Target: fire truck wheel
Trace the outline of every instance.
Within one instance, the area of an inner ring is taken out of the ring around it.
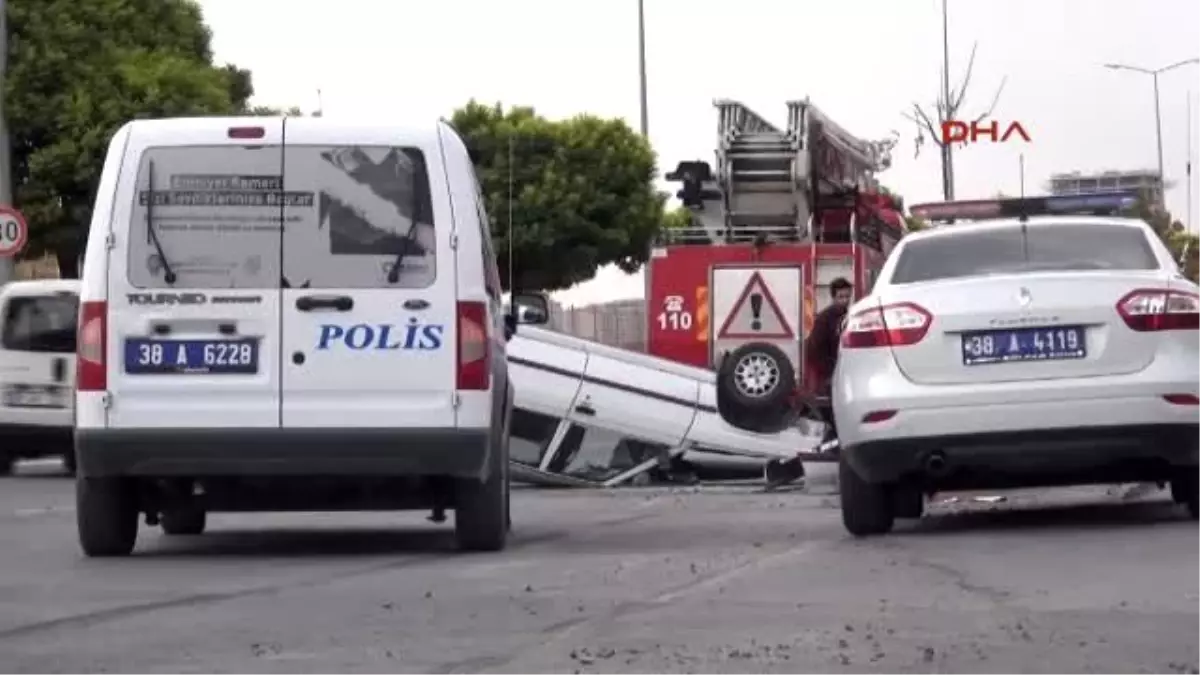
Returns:
[[[727,414],[737,419],[755,420],[755,427],[760,425],[775,426],[774,418],[784,414],[789,408],[788,403],[795,386],[795,368],[783,351],[774,345],[763,343],[748,343],[736,349],[725,357],[718,371],[717,380],[718,403],[723,415]],[[729,420],[737,426],[741,426],[734,420]]]

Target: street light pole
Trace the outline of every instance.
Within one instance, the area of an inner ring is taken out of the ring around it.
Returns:
[[[1166,66],[1156,69],[1150,69],[1123,64],[1109,63],[1103,66],[1113,70],[1123,70],[1141,73],[1152,76],[1153,84],[1155,111],[1155,120],[1160,201],[1165,199],[1165,191],[1166,187],[1165,178],[1159,87],[1159,75],[1185,65],[1200,63],[1200,58],[1191,58]]]
[[[0,0],[0,205],[12,206],[12,164],[8,129],[6,120],[7,116],[6,102],[2,94],[5,89],[7,73],[8,37],[7,26],[7,0]],[[0,285],[11,281],[15,275],[13,258],[0,258]]]
[[[648,104],[645,29],[644,0],[638,0],[637,6],[638,12],[638,40],[640,91],[640,129],[643,136],[648,138]]]
[[[944,110],[939,113],[943,120],[948,119],[951,113],[949,62],[948,11],[948,0],[942,0],[943,39],[942,94]],[[953,145],[943,139],[941,146],[942,155],[943,195],[945,201],[954,201],[955,191],[953,169]]]
[[[1192,163],[1193,155],[1192,130],[1193,123],[1191,101],[1193,92],[1189,91],[1187,97],[1186,117],[1187,127],[1186,179],[1187,201],[1187,212],[1185,220],[1188,229],[1190,230],[1192,225],[1193,203]]]
[[[1162,198],[1165,200],[1165,181],[1162,132],[1160,103],[1159,86],[1159,72],[1152,73],[1155,107],[1155,116],[1157,151],[1157,160],[1158,172],[1160,180],[1160,188],[1164,193]]]

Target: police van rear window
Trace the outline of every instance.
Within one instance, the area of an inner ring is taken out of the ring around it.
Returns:
[[[63,293],[54,295],[10,297],[5,304],[3,314],[2,344],[5,350],[50,353],[74,353],[76,349],[76,330],[78,306],[78,296],[73,293]]]
[[[128,281],[137,288],[156,288],[423,287],[434,282],[436,251],[428,174],[422,152],[410,148],[322,146],[273,146],[244,147],[227,145],[150,148],[141,159],[128,248]]]
[[[284,163],[287,187],[315,195],[315,202],[300,225],[288,221],[284,243],[284,272],[290,283],[313,288],[425,288],[436,279],[437,242],[426,157],[419,149],[403,147],[361,146],[297,146],[288,144]]]

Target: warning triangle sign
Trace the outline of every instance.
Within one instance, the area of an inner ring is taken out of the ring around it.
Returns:
[[[755,272],[750,278],[732,308],[717,335],[717,339],[795,339],[795,333],[770,290],[759,272]]]

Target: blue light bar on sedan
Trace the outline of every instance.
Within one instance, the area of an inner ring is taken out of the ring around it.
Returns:
[[[1011,199],[961,201],[929,203],[914,205],[910,210],[913,215],[931,221],[980,220],[1029,217],[1051,215],[1087,215],[1110,216],[1125,213],[1137,203],[1138,192],[1124,191],[1116,192],[1058,196],[1047,196]]]

